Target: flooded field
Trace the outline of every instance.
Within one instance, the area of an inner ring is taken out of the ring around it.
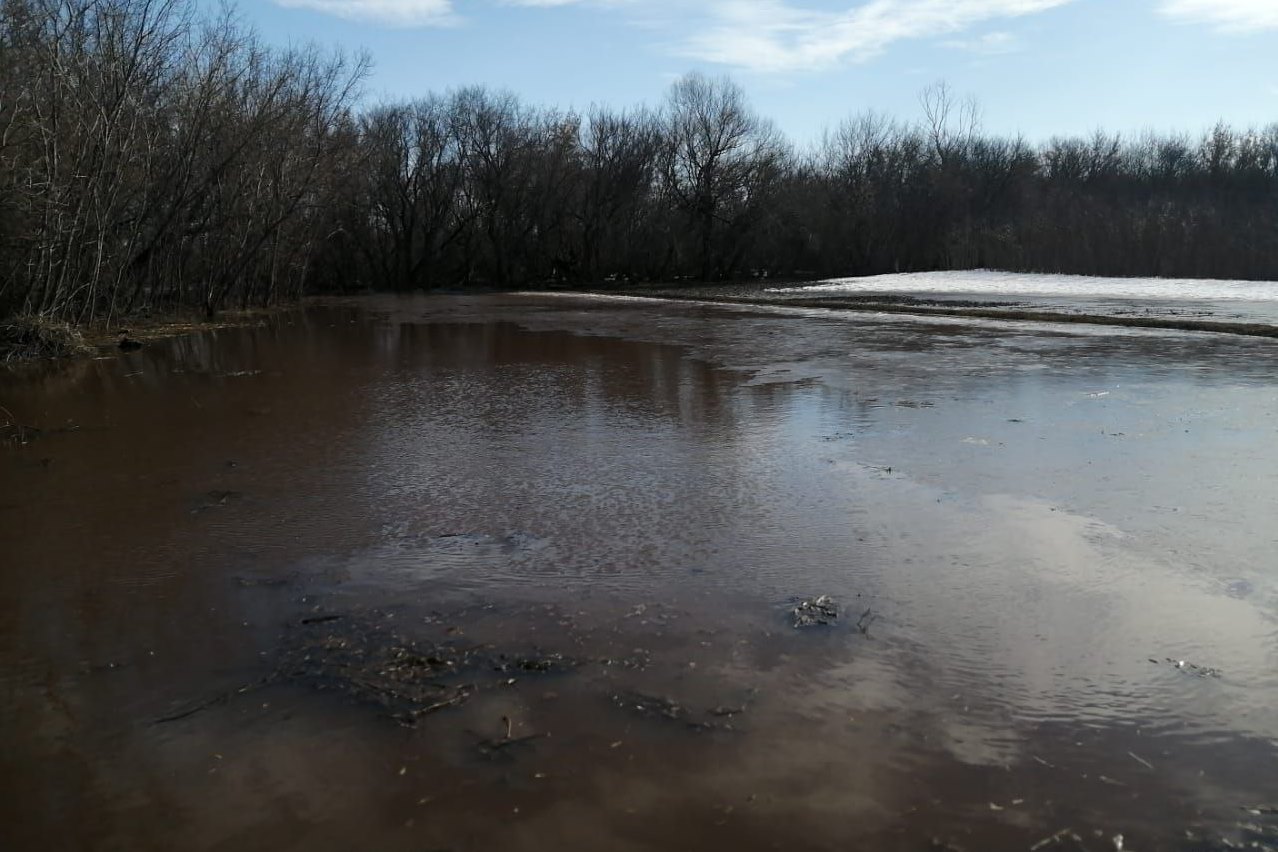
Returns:
[[[270,326],[190,336],[111,357],[0,375],[0,406],[25,427],[0,436],[0,849],[635,850],[1159,850],[1278,849],[1278,347],[1262,338],[577,297],[461,296],[359,301],[280,316]],[[830,608],[834,623],[795,628],[795,615]]]

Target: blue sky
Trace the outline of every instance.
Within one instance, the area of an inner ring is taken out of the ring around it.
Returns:
[[[850,114],[870,108],[912,120],[919,117],[918,92],[942,78],[958,93],[979,99],[985,130],[1042,140],[1056,134],[1086,134],[1099,127],[1133,134],[1145,128],[1198,132],[1222,118],[1240,127],[1278,123],[1278,0],[704,0],[243,0],[239,11],[269,41],[282,44],[312,41],[369,51],[376,65],[367,87],[370,101],[407,97],[474,83],[511,89],[532,103],[582,109],[595,102],[621,106],[659,103],[672,78],[691,70],[730,75],[745,88],[758,111],[771,118],[797,142],[804,143]]]

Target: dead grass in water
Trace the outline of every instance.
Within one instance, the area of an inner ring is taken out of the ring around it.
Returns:
[[[0,364],[13,364],[26,361],[75,358],[94,355],[117,346],[123,333],[133,340],[144,343],[206,331],[263,325],[270,317],[298,307],[294,304],[275,308],[223,312],[211,320],[201,316],[185,316],[165,315],[117,318],[109,322],[97,321],[82,326],[37,316],[21,316],[0,320]]]
[[[0,322],[0,362],[6,363],[19,360],[68,358],[94,354],[95,350],[78,329],[69,323],[52,320],[37,316],[19,316]]]
[[[271,317],[295,307],[291,305],[278,308],[220,312],[213,320],[200,316],[142,316],[116,319],[108,323],[92,323],[84,329],[85,338],[91,345],[101,348],[116,346],[123,332],[134,339],[144,342],[153,341],[213,330],[263,325]]]

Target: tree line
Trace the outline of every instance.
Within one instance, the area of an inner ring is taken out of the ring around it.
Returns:
[[[1131,138],[1100,132],[1038,144],[982,132],[976,106],[937,84],[920,96],[920,120],[905,122],[874,114],[853,115],[805,150],[793,145],[730,80],[691,74],[675,82],[658,108],[564,110],[531,106],[510,93],[476,86],[404,102],[365,106],[360,97],[368,60],[312,48],[269,48],[231,12],[204,16],[192,0],[0,0],[0,315],[20,313],[82,321],[153,311],[217,310],[273,303],[315,291],[460,287],[585,287],[617,282],[825,276],[982,267],[1063,273],[1278,279],[1278,126],[1241,132],[1222,124],[1202,136],[1147,133]]]

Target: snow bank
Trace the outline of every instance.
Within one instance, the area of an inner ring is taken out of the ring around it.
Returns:
[[[940,293],[1002,297],[1035,296],[1204,301],[1241,301],[1278,302],[1278,281],[1235,281],[1208,279],[1114,278],[1067,275],[1013,273],[985,270],[896,274],[836,279],[805,287],[777,288],[770,292],[935,294]]]

